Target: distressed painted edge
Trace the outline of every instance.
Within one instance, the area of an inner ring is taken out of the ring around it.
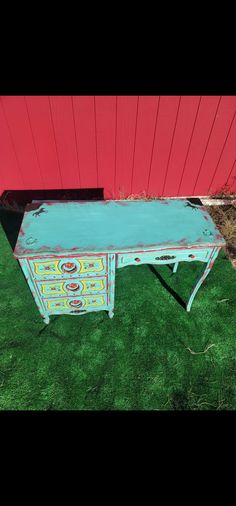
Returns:
[[[112,251],[110,250],[92,250],[94,251],[88,254],[86,250],[84,253],[80,250],[76,250],[72,254],[70,249],[70,251],[64,251],[63,255],[59,255],[55,252],[28,253],[23,254],[19,254],[13,253],[13,255],[16,259],[25,258],[33,259],[54,258],[63,258],[68,257],[72,258],[77,256],[81,257],[88,256],[101,255],[115,253],[113,254],[132,253],[153,252],[157,251],[176,250],[204,249],[214,249],[216,246],[221,248],[226,246],[226,241],[220,243],[215,243],[207,244],[209,243],[199,244],[193,244],[184,246],[180,246],[176,244],[170,245],[166,247],[157,245],[149,250],[148,246],[141,250],[137,249],[137,247],[131,248],[121,249]]]

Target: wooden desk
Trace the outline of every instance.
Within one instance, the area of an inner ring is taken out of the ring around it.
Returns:
[[[166,199],[147,201],[61,201],[35,202],[27,206],[15,249],[14,255],[19,261],[41,315],[44,319],[45,323],[49,323],[49,316],[53,314],[84,314],[91,311],[106,310],[113,316],[115,287],[115,271],[128,265],[157,264],[173,264],[173,272],[176,272],[179,262],[184,261],[190,262],[198,260],[205,263],[202,274],[196,282],[186,306],[187,311],[190,311],[193,300],[203,281],[209,273],[218,254],[225,242],[205,208],[180,199],[170,200]]]

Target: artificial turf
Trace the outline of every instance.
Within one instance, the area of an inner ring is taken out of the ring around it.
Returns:
[[[13,257],[11,248],[2,229],[0,230],[0,410],[11,410],[232,410],[236,409],[236,272],[222,251],[209,275],[196,296],[190,313],[186,312],[180,302],[187,299],[195,279],[204,264],[196,262],[179,264],[178,272],[173,275],[169,266],[151,266],[146,265],[125,267],[116,271],[115,314],[111,320],[104,311],[78,316],[53,316],[49,325],[43,323],[18,263]]]

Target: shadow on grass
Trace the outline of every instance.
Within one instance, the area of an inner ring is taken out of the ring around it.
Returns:
[[[148,265],[148,266],[151,271],[158,279],[162,285],[176,300],[184,309],[185,311],[186,309],[186,302],[172,289],[165,281],[158,272],[153,265],[149,264]],[[171,268],[169,265],[169,264],[166,265]]]
[[[41,335],[47,328],[48,330],[48,326],[51,325],[52,327],[52,324],[62,315],[54,315],[54,318],[51,317],[50,319],[50,323],[49,324],[45,324],[43,328],[38,332],[38,335]]]
[[[30,203],[34,200],[57,200],[62,201],[87,200],[91,201],[104,200],[103,188],[81,188],[79,189],[71,189],[35,190],[5,190],[1,197],[0,194],[0,222],[12,249],[14,250],[23,218],[26,205]]]

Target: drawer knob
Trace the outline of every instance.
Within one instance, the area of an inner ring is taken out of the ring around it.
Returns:
[[[75,263],[68,262],[63,264],[62,265],[62,271],[68,273],[72,273],[76,271],[77,269],[77,265],[76,267]]]
[[[66,289],[69,290],[75,291],[79,289],[79,285],[76,283],[71,283],[66,285]]]
[[[135,258],[136,263],[137,262],[140,262],[141,261],[140,258]]]
[[[191,258],[195,258],[195,255],[191,254],[188,256]]]
[[[70,305],[76,307],[80,307],[82,306],[82,302],[79,300],[73,300],[69,302]]]

